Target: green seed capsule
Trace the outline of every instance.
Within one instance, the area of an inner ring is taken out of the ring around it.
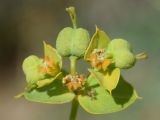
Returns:
[[[60,32],[57,39],[56,43],[56,47],[59,53],[63,56],[71,56],[71,55],[79,57],[83,56],[84,53],[89,43],[90,39],[88,31],[82,28],[73,29],[75,28],[73,28],[67,27],[65,28],[61,31]]]
[[[113,61],[115,62],[115,66],[122,69],[126,69],[131,67],[134,66],[134,65],[136,61],[135,55],[129,51],[125,50],[118,50],[120,51],[115,51],[113,54]]]
[[[131,46],[128,42],[128,41],[121,39],[113,39],[109,44],[107,49],[106,50],[105,56],[113,58],[114,64],[115,62],[115,67],[121,68],[122,69],[126,69],[131,67],[135,64],[136,60],[135,55],[132,53]]]
[[[42,60],[37,57],[37,56],[32,55],[28,57],[24,60],[22,67],[23,67],[23,70],[26,76],[27,83],[33,83],[37,82],[37,81],[45,78],[45,74],[38,71],[40,70],[38,68],[41,66],[43,66],[43,64]]]
[[[131,47],[128,41],[121,39],[113,39],[109,44],[107,49],[109,52],[113,52],[117,50],[122,50],[123,49],[131,51]]]
[[[63,56],[69,56],[70,54],[70,48],[69,50],[70,46],[70,40],[69,42],[71,35],[72,37],[72,28],[68,27],[64,28],[63,31],[62,29],[58,35],[56,43],[56,48],[59,53]]]

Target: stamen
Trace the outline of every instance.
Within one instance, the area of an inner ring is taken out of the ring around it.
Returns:
[[[101,55],[105,52],[105,49],[94,49],[92,53],[94,54]]]
[[[70,74],[66,76],[62,79],[62,83],[66,85],[70,90],[76,90],[82,88],[82,87],[84,84],[84,80],[83,75],[70,75]]]
[[[94,49],[92,53],[90,54],[90,58],[91,64],[93,67],[99,69],[97,70],[102,69],[105,71],[107,68],[111,63],[111,59],[109,59],[105,58],[105,54],[103,53],[105,53],[105,49]]]

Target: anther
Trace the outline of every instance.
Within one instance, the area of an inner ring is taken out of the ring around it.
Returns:
[[[70,90],[76,90],[82,88],[82,87],[84,84],[84,79],[83,75],[72,75],[70,74],[66,76],[62,79],[62,83],[66,85]]]

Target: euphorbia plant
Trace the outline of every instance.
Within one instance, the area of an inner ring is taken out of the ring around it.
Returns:
[[[44,56],[40,58],[34,55],[32,55],[26,58],[23,63],[23,70],[26,76],[27,85],[24,92],[17,97],[23,97],[30,101],[52,104],[60,104],[70,102],[72,101],[72,105],[71,109],[70,120],[75,120],[79,104],[83,108],[88,112],[94,114],[106,114],[120,111],[126,108],[133,103],[139,98],[135,90],[129,83],[125,81],[121,74],[121,69],[128,69],[134,66],[137,59],[145,58],[145,54],[141,54],[135,55],[132,50],[131,46],[127,40],[121,39],[115,39],[111,40],[105,32],[101,30],[96,26],[96,31],[91,39],[88,31],[82,28],[78,28],[76,20],[77,19],[74,7],[70,7],[66,9],[69,14],[74,27],[67,27],[60,31],[56,43],[56,49],[50,45],[44,42]],[[78,73],[76,67],[76,62],[80,59],[82,59],[90,64],[91,64],[91,68],[84,68],[89,70],[87,76],[83,73]],[[63,70],[62,57],[66,57],[70,59],[70,71]]]

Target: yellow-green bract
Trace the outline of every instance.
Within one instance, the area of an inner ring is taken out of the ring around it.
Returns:
[[[90,55],[94,50],[95,49],[105,49],[108,45],[110,41],[110,39],[108,35],[102,30],[100,29],[96,26],[96,30],[93,36],[92,37],[87,49],[84,56],[84,59],[87,60],[89,59]]]
[[[80,95],[78,96],[78,100],[81,106],[88,112],[94,114],[107,114],[124,110],[125,109],[133,103],[139,98],[134,88],[127,82],[121,77],[120,78],[119,82],[116,88],[112,91],[112,95],[111,95],[102,87],[98,85],[98,81],[95,77],[91,75],[87,81],[89,87],[94,86],[94,88],[96,91],[96,99],[92,100],[91,97],[88,96],[84,94],[85,95]]]
[[[120,78],[120,69],[119,68],[115,68],[113,69],[112,69],[103,73],[96,71],[95,71],[91,69],[89,69],[89,70],[99,82],[100,85],[107,90],[108,90],[109,93],[112,94],[112,90],[116,88]]]

